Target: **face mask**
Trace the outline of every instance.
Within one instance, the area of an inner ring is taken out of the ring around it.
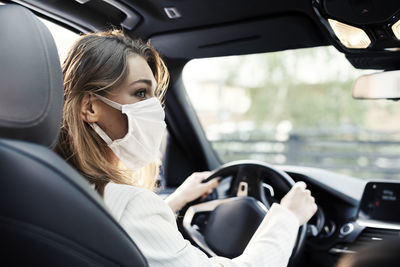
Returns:
[[[95,94],[98,99],[110,106],[121,111],[122,113],[127,115],[128,121],[128,132],[123,138],[112,141],[108,135],[95,123],[90,124],[96,132],[107,144],[114,153],[122,162],[126,166],[132,170],[137,170],[154,161],[161,155],[159,150],[166,126],[164,121],[165,115],[164,111],[158,99],[154,97],[131,104],[122,105],[99,95]]]

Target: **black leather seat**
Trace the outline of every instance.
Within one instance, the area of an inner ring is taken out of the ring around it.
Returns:
[[[77,171],[68,165],[50,149],[56,142],[60,127],[63,101],[62,75],[56,48],[50,32],[30,11],[15,5],[0,6],[0,244],[0,266],[147,266],[146,260],[130,238],[106,210],[102,200]]]

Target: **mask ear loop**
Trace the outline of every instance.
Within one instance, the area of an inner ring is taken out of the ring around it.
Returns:
[[[93,93],[94,95],[95,96],[100,100],[106,104],[118,110],[122,111],[122,105],[111,100],[105,97],[99,95],[95,93]]]
[[[91,123],[89,124],[96,133],[105,141],[108,146],[110,146],[113,142],[109,136],[95,123]]]
[[[95,123],[91,123],[89,124],[93,129],[106,143],[106,144],[110,146],[113,142],[109,136]],[[109,100],[109,99],[99,95],[95,93],[93,93],[93,95],[106,104],[116,109],[121,111],[122,109],[122,105],[113,101]]]

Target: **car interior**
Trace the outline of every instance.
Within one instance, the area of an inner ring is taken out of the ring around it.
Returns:
[[[211,143],[187,90],[183,75],[185,67],[191,60],[275,52],[320,47],[333,47],[356,69],[380,72],[361,76],[348,91],[348,98],[400,100],[400,33],[400,5],[398,1],[358,0],[221,1],[165,0],[21,0],[3,1],[0,7],[0,162],[1,178],[0,211],[1,261],[11,266],[148,266],[147,262],[135,243],[109,213],[101,198],[80,174],[52,151],[60,131],[63,100],[62,74],[59,54],[51,33],[43,23],[44,19],[77,34],[120,28],[131,38],[149,41],[162,55],[170,71],[171,79],[164,103],[168,133],[163,144],[162,172],[157,192],[162,198],[173,192],[192,172],[210,170],[214,173],[208,178],[221,177],[221,185],[204,199],[190,203],[178,213],[177,224],[183,236],[209,256],[237,257],[241,254],[270,206],[281,199],[297,181],[305,181],[315,197],[318,209],[313,218],[301,228],[288,266],[334,266],[343,255],[356,253],[360,247],[400,236],[400,183],[394,179],[364,179],[316,166],[277,164],[244,156],[237,160],[223,160]],[[396,158],[400,157],[400,151],[390,143],[397,154]]]

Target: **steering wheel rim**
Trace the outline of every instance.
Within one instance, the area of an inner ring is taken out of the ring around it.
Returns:
[[[295,183],[293,179],[289,175],[267,163],[253,160],[241,160],[227,163],[215,170],[212,175],[204,180],[204,183],[216,177],[221,177],[221,181],[233,173],[238,174],[231,181],[232,192],[236,191],[239,197],[239,189],[243,187],[243,174],[246,175],[248,170],[262,170],[269,173],[274,174],[274,183],[281,182],[279,190],[286,194]],[[192,227],[193,218],[198,214],[204,212],[213,212],[221,205],[229,205],[229,203],[238,200],[231,194],[229,198],[206,201],[200,201],[198,200],[188,204],[182,211],[182,225],[184,230],[191,240],[210,256],[218,256],[208,245],[203,235],[199,230]],[[247,179],[246,186],[247,193],[240,196],[249,196],[255,199],[256,203],[255,207],[260,206],[261,210],[255,212],[259,212],[266,207],[265,214],[269,207],[269,202],[265,194],[261,180],[266,178],[258,178],[244,177]],[[296,241],[289,264],[297,262],[304,247],[307,231],[307,225],[303,224],[299,229],[298,235]],[[267,183],[266,187],[273,196],[275,190]],[[240,174],[241,170],[244,173]]]

